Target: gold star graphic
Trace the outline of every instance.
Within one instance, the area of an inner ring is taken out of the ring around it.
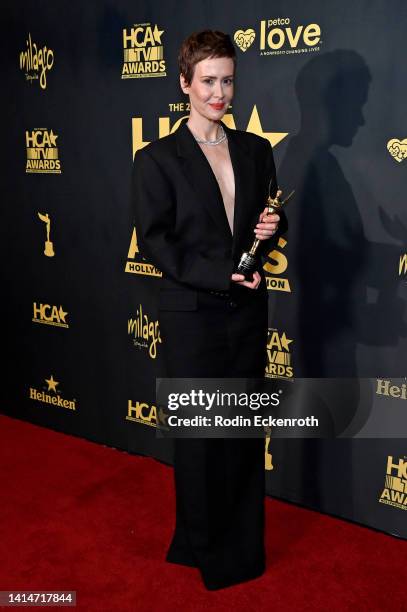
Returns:
[[[155,28],[153,34],[154,38],[157,43],[162,44],[161,39],[161,35],[163,34],[164,30],[160,31],[160,29],[159,31],[156,23]]]
[[[246,131],[254,133],[264,138],[267,138],[273,147],[276,145],[289,135],[287,133],[271,132],[267,132],[263,131],[260,120],[258,111],[256,105],[254,105],[252,113],[250,117]]]
[[[287,338],[285,332],[281,335],[281,345],[288,353],[289,351],[289,345],[293,340]]]
[[[50,379],[45,379],[48,385],[48,391],[52,390],[56,393],[57,392],[56,387],[59,383],[53,379],[53,374],[52,376],[51,374]]]
[[[59,317],[62,322],[66,323],[66,322],[65,318],[68,313],[68,312],[63,311],[62,306],[60,306],[59,313]]]
[[[53,146],[56,147],[56,139],[59,137],[53,133],[53,131],[52,129],[49,135],[50,141]]]

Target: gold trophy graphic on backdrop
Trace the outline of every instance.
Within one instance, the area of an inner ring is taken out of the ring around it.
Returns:
[[[44,214],[42,214],[38,212],[38,216],[46,225],[47,238],[45,244],[44,254],[49,257],[53,257],[55,254],[53,246],[53,244],[50,240],[50,229],[51,221],[48,213]]]
[[[257,265],[256,252],[261,241],[256,238],[253,243],[249,251],[243,252],[234,273],[243,274],[246,280],[252,280],[254,271],[255,271]],[[279,200],[282,194],[282,190],[278,190],[274,199],[270,195],[270,189],[272,180],[271,178],[269,185],[267,204],[268,209],[266,215],[276,213],[283,208],[295,192],[294,190],[283,200]]]
[[[271,427],[264,427],[265,434],[265,470],[269,471],[274,469],[273,463],[272,460],[272,455],[270,451],[271,433]]]

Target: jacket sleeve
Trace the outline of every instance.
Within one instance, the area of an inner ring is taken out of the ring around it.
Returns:
[[[233,270],[233,258],[217,258],[209,257],[204,253],[183,247],[174,233],[176,211],[174,190],[169,179],[165,176],[156,160],[146,150],[138,150],[135,155],[133,164],[131,194],[133,212],[135,217],[137,236],[143,255],[147,258],[170,279],[197,289],[229,290],[231,282],[230,278]]]
[[[264,199],[258,214],[254,225],[258,224],[258,218],[261,212],[263,211],[267,201],[269,184],[270,184],[270,193],[271,197],[275,197],[277,191],[280,186],[278,186],[277,178],[272,146],[268,140],[265,139],[265,167],[264,174],[265,178]],[[280,219],[277,231],[271,238],[261,241],[257,251],[257,254],[261,256],[266,256],[274,247],[281,235],[285,234],[288,229],[288,222],[284,210],[277,213],[279,215]],[[283,193],[283,198],[289,194]],[[286,186],[282,186],[281,189],[285,189]]]

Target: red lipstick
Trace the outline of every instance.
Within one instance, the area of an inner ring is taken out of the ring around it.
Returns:
[[[215,104],[210,104],[210,106],[216,110],[220,110],[224,107],[224,103],[213,103]]]

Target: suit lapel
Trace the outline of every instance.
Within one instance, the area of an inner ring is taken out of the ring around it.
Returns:
[[[176,130],[178,155],[182,158],[186,177],[197,194],[197,199],[207,210],[224,236],[225,241],[230,242],[233,255],[238,247],[238,242],[242,232],[246,234],[250,222],[252,209],[249,201],[255,191],[253,184],[255,177],[255,164],[245,145],[244,139],[239,138],[239,134],[222,123],[227,135],[230,155],[234,173],[235,183],[235,199],[233,237],[229,225],[221,192],[217,180],[205,155],[196,141],[185,122]]]
[[[242,243],[247,235],[252,238],[250,223],[253,216],[253,211],[252,200],[255,196],[256,192],[256,171],[255,162],[248,148],[246,139],[237,131],[223,124],[225,130],[228,138],[230,155],[235,177],[235,203],[233,233],[233,241],[232,254],[242,254],[237,250],[250,246]]]

